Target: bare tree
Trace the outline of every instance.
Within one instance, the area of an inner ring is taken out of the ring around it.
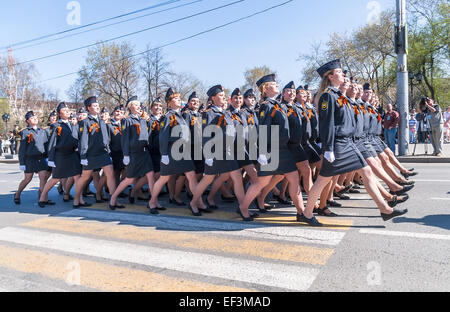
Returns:
[[[148,45],[147,48],[147,52],[143,55],[142,60],[142,64],[140,68],[144,80],[147,97],[148,102],[151,103],[156,97],[161,95],[162,91],[163,83],[169,74],[171,74],[169,67],[170,63],[165,61],[163,53],[161,48],[153,49]]]
[[[137,61],[132,57],[133,53],[133,47],[124,41],[120,44],[113,43],[109,44],[100,44],[88,51],[88,55],[86,59],[86,65],[79,71],[79,78],[82,85],[82,93],[86,95],[96,95],[102,105],[112,107],[119,104],[124,104],[129,97],[137,94],[139,74],[137,70]]]
[[[165,88],[163,92],[165,93],[168,88],[171,87],[177,92],[181,94],[181,99],[186,101],[190,94],[194,91],[199,92],[204,89],[202,82],[192,75],[192,74],[184,72],[176,73],[172,72],[168,73],[166,79],[162,82],[162,86]]]
[[[245,83],[243,87],[242,88],[244,91],[251,88],[254,89],[255,93],[259,95],[259,91],[257,87],[256,83],[259,79],[265,75],[272,74],[276,74],[276,72],[271,69],[267,66],[263,65],[263,66],[256,67],[249,69],[244,72]]]

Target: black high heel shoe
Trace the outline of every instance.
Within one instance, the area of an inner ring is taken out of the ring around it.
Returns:
[[[158,210],[155,206],[155,208],[151,208],[147,203],[147,208],[149,209],[150,213],[151,214],[155,215],[159,214]]]
[[[329,210],[328,207],[323,208],[325,209],[321,209],[319,208],[317,213],[319,214],[317,215],[329,217],[334,217],[338,216],[337,214],[331,211],[329,213],[325,212],[325,210]]]
[[[253,203],[254,203],[257,209],[262,213],[266,213],[269,211],[265,208],[260,208],[256,199],[255,199]]]
[[[178,206],[185,206],[187,205],[183,202],[178,202],[177,200],[169,198],[169,203],[174,204]]]
[[[250,212],[249,213],[249,217],[244,217],[242,213],[239,208],[239,206],[236,211],[236,213],[238,213],[245,222],[250,222],[254,221],[254,218]]]
[[[196,212],[194,212],[190,204],[188,204],[188,207],[193,215],[196,216],[201,216],[202,214],[200,211]]]
[[[67,195],[65,195],[63,196],[63,200],[64,202],[68,202],[74,199],[73,196],[72,197],[69,193],[68,198],[69,199],[66,199]]]
[[[387,214],[381,213],[381,216],[384,221],[387,221],[395,217],[400,216],[407,213],[408,211],[408,209],[403,209],[403,210],[396,208],[394,208],[393,213],[389,214]]]
[[[21,204],[21,200],[19,196],[19,198],[16,198],[16,193],[14,196],[14,202],[16,205],[20,205]]]

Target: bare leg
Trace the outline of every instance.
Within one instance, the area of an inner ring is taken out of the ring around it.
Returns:
[[[47,171],[46,170],[38,172],[38,176],[40,181],[39,189],[39,193],[42,193],[43,190],[47,181]]]
[[[386,172],[383,168],[383,167],[380,161],[372,157],[370,157],[366,159],[366,161],[371,168],[373,172],[379,178],[385,182],[392,191],[398,191],[402,189],[402,187],[393,180],[392,179]]]
[[[48,180],[44,187],[40,197],[39,200],[39,202],[46,202],[48,199],[48,192],[61,180],[59,179],[51,178],[53,179]]]
[[[76,206],[80,204],[80,203],[83,204],[84,202],[82,198],[82,194],[85,187],[85,184],[90,180],[93,170],[83,170],[81,175],[79,179],[76,181],[75,186],[76,193],[73,204]]]
[[[265,186],[267,186],[271,180],[272,176],[267,176],[263,177],[258,177],[258,179],[256,183],[255,184],[251,184],[245,195],[245,196],[242,202],[239,206],[241,212],[244,217],[248,217],[250,216],[248,210],[248,208],[253,201],[255,199]]]
[[[122,180],[118,186],[113,194],[111,194],[110,203],[111,206],[116,206],[117,202],[117,198],[122,191],[124,190],[135,181],[135,178],[124,178],[126,179]]]
[[[155,182],[153,187],[151,199],[150,199],[148,204],[150,208],[154,208],[161,207],[158,201],[158,197],[161,190],[164,185],[165,184],[169,181],[171,176],[160,176],[158,180]]]
[[[300,188],[299,181],[299,176],[297,171],[293,171],[295,172],[290,172],[285,175],[288,182],[289,188],[289,193],[292,200],[296,208],[297,212],[297,214],[302,215],[305,208],[304,207],[303,201]]]
[[[307,160],[305,160],[305,161],[297,163],[296,164],[298,170],[302,179],[304,188],[306,193],[308,194],[313,184],[312,179],[312,174],[311,169]]]
[[[204,175],[202,179],[198,183],[195,189],[194,190],[191,186],[191,190],[193,191],[193,197],[190,203],[190,204],[194,211],[198,210],[198,203],[207,187],[211,184],[216,177],[216,175]]]
[[[317,179],[313,185],[308,196],[308,199],[305,211],[304,212],[304,216],[310,220],[313,216],[313,211],[314,207],[316,204],[320,194],[325,187],[330,181],[332,177],[324,177],[320,175],[319,175]]]
[[[32,173],[24,173],[24,178],[20,183],[18,189],[15,196],[17,196],[14,198],[20,198],[22,192],[25,188],[31,181],[33,177],[34,174]]]
[[[207,203],[210,205],[215,205],[215,201],[214,199],[216,194],[219,190],[223,188],[223,184],[226,183],[224,182],[230,179],[230,174],[228,173],[223,173],[225,174],[220,174],[213,182],[211,189],[207,197]]]
[[[393,209],[389,207],[387,203],[384,200],[379,190],[375,181],[375,177],[372,172],[369,166],[367,166],[359,170],[360,173],[363,179],[366,189],[369,194],[373,199],[377,205],[381,213],[385,213],[389,214],[392,213]]]

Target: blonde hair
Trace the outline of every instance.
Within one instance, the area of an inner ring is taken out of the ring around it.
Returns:
[[[315,102],[316,107],[317,107],[319,99],[328,87],[331,86],[331,82],[329,78],[329,75],[334,73],[335,68],[331,70],[327,71],[323,76],[323,78],[321,84],[314,102]]]
[[[266,90],[268,82],[264,82],[266,83],[261,84],[258,88],[261,94],[260,104],[262,102],[263,102],[266,97]]]

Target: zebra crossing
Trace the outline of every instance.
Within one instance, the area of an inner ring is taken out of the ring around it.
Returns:
[[[137,212],[113,212],[95,209],[68,210],[63,213],[0,229],[0,264],[0,268],[39,276],[40,284],[33,286],[41,289],[47,279],[69,285],[68,290],[72,287],[96,291],[181,291],[232,292],[263,291],[307,291],[311,286],[349,229],[349,220],[341,219],[337,227],[314,229],[290,222],[291,216],[267,216],[265,220],[249,224],[232,220],[195,218],[185,216],[184,212],[154,216]],[[8,283],[2,284],[1,288],[6,292]],[[20,283],[9,283],[16,285],[14,289],[20,288]],[[29,284],[26,289],[34,289]]]

